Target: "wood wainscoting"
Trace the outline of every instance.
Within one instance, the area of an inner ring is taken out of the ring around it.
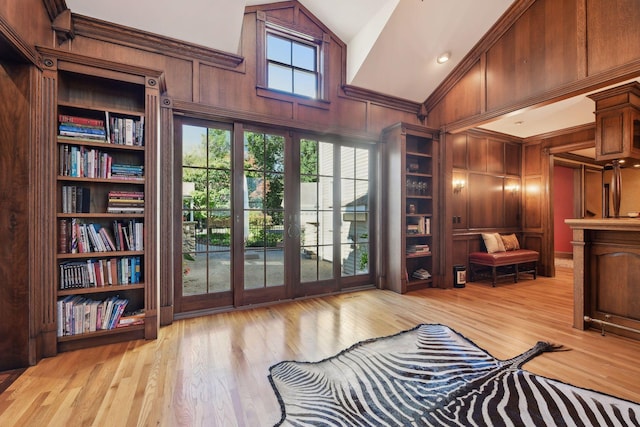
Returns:
[[[556,276],[503,284],[493,288],[487,283],[468,283],[465,288],[421,290],[402,295],[389,291],[378,290],[362,291],[182,320],[160,329],[158,339],[153,341],[141,340],[73,351],[40,361],[38,365],[31,367],[0,396],[0,425],[153,425],[257,426],[272,425],[280,419],[280,409],[268,379],[268,367],[283,360],[317,361],[331,356],[361,340],[393,334],[421,323],[440,323],[450,326],[496,357],[506,359],[520,354],[541,340],[563,345],[568,351],[547,353],[525,364],[524,368],[534,373],[635,401],[640,401],[640,366],[637,362],[640,342],[611,334],[603,336],[597,331],[572,329],[572,270],[558,267]]]

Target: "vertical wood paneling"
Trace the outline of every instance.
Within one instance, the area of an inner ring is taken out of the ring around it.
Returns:
[[[487,154],[486,158],[487,168],[487,172],[491,173],[500,174],[504,174],[505,170],[505,151],[504,142],[490,139],[487,142]]]
[[[160,157],[159,182],[160,188],[166,190],[160,191],[159,200],[160,210],[159,231],[164,244],[160,246],[159,259],[159,305],[160,325],[167,325],[173,322],[174,291],[173,286],[174,280],[173,237],[174,219],[178,228],[180,223],[174,216],[174,200],[172,188],[174,181],[174,147],[173,140],[174,124],[170,98],[163,98],[161,102],[160,116],[161,132],[160,130],[159,153]]]
[[[496,176],[474,173],[470,173],[468,185],[469,203],[469,210],[470,214],[469,223],[469,228],[498,228],[503,227],[504,210],[503,205],[503,185],[502,178]]]
[[[593,75],[640,59],[640,31],[638,23],[640,22],[640,7],[637,0],[619,0],[613,1],[587,0],[587,38],[588,60],[588,74]]]
[[[508,143],[504,145],[505,151],[505,170],[506,174],[511,175],[515,175],[520,176],[521,170],[521,165],[522,159],[521,152],[522,145],[514,143]]]
[[[560,2],[552,1],[536,1],[487,53],[487,107],[489,111],[507,106],[517,100],[523,100],[576,80],[580,66],[577,44],[577,0]]]
[[[41,135],[40,140],[35,143],[33,149],[36,161],[32,163],[33,167],[33,185],[36,190],[34,198],[34,218],[40,217],[48,220],[35,223],[33,259],[33,266],[32,271],[36,272],[32,278],[34,288],[39,290],[38,317],[32,317],[32,321],[40,324],[42,337],[42,356],[50,356],[56,354],[57,350],[56,337],[56,288],[50,284],[57,283],[57,270],[55,252],[50,249],[56,247],[56,220],[55,216],[56,208],[56,179],[57,151],[55,142],[57,125],[57,73],[51,69],[45,69],[42,74],[41,81]]]
[[[504,227],[509,228],[520,228],[521,223],[520,222],[521,216],[520,211],[521,179],[505,178],[504,183],[504,204],[505,208]]]
[[[524,209],[525,213],[524,218],[524,229],[542,229],[542,192],[543,188],[542,184],[542,180],[540,176],[526,176],[524,180]]]
[[[541,174],[542,170],[541,165],[541,147],[538,143],[533,145],[526,145],[524,148],[524,173],[527,175],[536,175]]]
[[[170,241],[161,241],[161,236],[158,230],[158,225],[160,221],[160,210],[156,209],[145,209],[145,269],[144,276],[146,284],[145,289],[145,339],[157,339],[159,324],[158,308],[159,304],[159,275],[158,266],[159,246],[169,246]],[[159,82],[157,78],[146,77],[145,122],[145,176],[147,177],[145,187],[145,205],[153,207],[159,207],[158,163],[159,159],[158,152],[160,124],[159,89]],[[166,236],[168,232],[161,235]]]
[[[451,145],[452,159],[452,167],[455,168],[467,169],[467,133],[461,133],[450,136],[449,140]]]
[[[29,366],[29,287],[30,209],[29,189],[30,153],[32,139],[30,117],[30,75],[28,65],[1,63],[0,68],[0,110],[4,111],[0,116],[0,121],[3,135],[0,139],[0,170],[3,177],[0,181],[0,233],[2,240],[0,247],[0,323],[0,371]]]
[[[469,170],[479,172],[487,172],[487,166],[488,142],[486,137],[480,137],[469,135],[467,139],[468,143],[467,147],[469,155],[468,154]]]

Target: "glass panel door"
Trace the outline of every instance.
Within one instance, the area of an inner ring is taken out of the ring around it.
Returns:
[[[370,247],[369,242],[371,218],[369,199],[369,158],[370,150],[362,148],[348,147],[340,147],[340,166],[341,170],[340,191],[340,207],[341,211],[340,226],[341,260],[342,264],[341,273],[343,277],[370,274],[369,261]]]
[[[223,125],[217,127],[212,124],[190,124],[182,123],[180,128],[181,138],[180,151],[182,184],[181,198],[182,234],[181,250],[182,256],[181,285],[176,293],[176,301],[177,311],[187,311],[231,304],[231,293],[231,201],[232,190],[231,153],[231,128]]]
[[[300,238],[300,284],[331,280],[335,278],[334,265],[334,188],[334,144],[308,139],[300,139],[300,212],[299,216]]]
[[[369,242],[371,220],[369,167],[373,151],[370,147],[354,147],[302,137],[299,141],[299,219],[300,233],[299,242],[291,242],[297,249],[299,256],[299,276],[294,280],[295,296],[320,294],[373,283],[369,258],[371,251]]]
[[[244,227],[243,236],[244,247],[243,284],[244,294],[243,303],[254,302],[252,298],[244,298],[250,294],[261,300],[265,296],[269,295],[276,299],[278,294],[284,295],[285,273],[285,136],[253,131],[245,131],[243,145],[243,165],[245,193],[243,212]],[[281,288],[274,293],[275,288]]]

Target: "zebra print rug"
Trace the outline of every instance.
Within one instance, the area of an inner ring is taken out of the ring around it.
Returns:
[[[269,378],[281,406],[282,417],[277,426],[490,426],[499,425],[532,426],[545,425],[640,426],[640,405],[635,403],[533,374],[521,369],[524,363],[544,352],[559,350],[556,346],[541,341],[523,354],[508,360],[498,360],[452,329],[439,324],[424,324],[392,336],[361,342],[328,359],[316,363],[283,361],[271,367]]]

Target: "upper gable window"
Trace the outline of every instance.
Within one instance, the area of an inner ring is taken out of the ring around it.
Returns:
[[[302,23],[287,21],[259,10],[256,16],[257,33],[256,48],[256,73],[257,95],[263,97],[308,105],[324,109],[328,108],[330,102],[328,89],[331,77],[329,76],[331,35],[319,25],[307,20]],[[293,13],[299,16],[304,14]]]
[[[281,32],[267,31],[266,39],[267,51],[267,88],[317,99],[319,83],[318,56],[319,47],[311,40],[306,40],[300,37],[295,37]]]

